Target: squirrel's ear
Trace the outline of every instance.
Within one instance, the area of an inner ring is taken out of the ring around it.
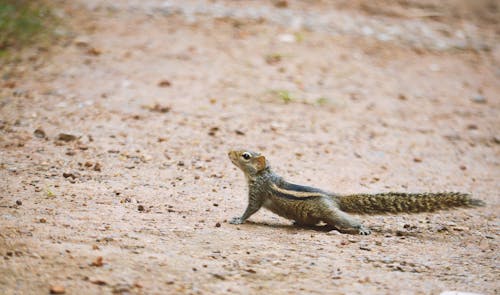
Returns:
[[[262,155],[255,158],[255,164],[258,171],[260,171],[266,168],[267,167],[266,158]]]

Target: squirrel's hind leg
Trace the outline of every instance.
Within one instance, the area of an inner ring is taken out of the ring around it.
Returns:
[[[332,208],[323,212],[322,220],[327,223],[328,226],[334,227],[343,233],[366,235],[372,234],[369,229],[362,225],[360,221],[346,213],[337,208]]]

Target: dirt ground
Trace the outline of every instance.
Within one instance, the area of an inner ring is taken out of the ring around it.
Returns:
[[[391,6],[400,14],[376,13],[362,5],[332,5],[325,1],[120,1],[74,0],[54,4],[67,27],[60,32],[69,38],[47,51],[27,50],[22,62],[4,67],[0,95],[0,294],[44,294],[62,292],[75,294],[436,294],[449,290],[499,295],[500,87],[500,49],[497,26],[470,18],[441,18],[427,7]],[[226,152],[240,146],[264,153],[276,171],[290,181],[340,193],[402,191],[464,191],[487,203],[486,207],[425,214],[370,216],[361,217],[373,231],[371,236],[337,235],[318,230],[295,228],[290,222],[262,209],[244,225],[230,225],[227,220],[242,213],[246,205],[246,185],[242,173],[230,164]]]

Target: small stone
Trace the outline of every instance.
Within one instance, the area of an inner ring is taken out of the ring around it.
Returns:
[[[8,88],[12,89],[16,87],[16,82],[14,81],[7,81],[4,83],[4,87],[7,88]]]
[[[370,248],[366,246],[360,246],[359,249],[366,251],[371,251],[371,248]]]
[[[46,223],[46,219],[44,218],[40,218],[39,221],[41,223]]]
[[[214,278],[220,279],[221,280],[225,280],[226,279],[223,275],[217,274],[212,274]]]
[[[436,228],[436,231],[439,232],[443,232],[448,231],[448,228],[446,226],[442,225],[438,225]]]
[[[57,285],[53,285],[51,286],[50,287],[50,294],[65,294],[65,290],[64,286]]]
[[[60,133],[57,138],[57,140],[64,141],[64,142],[68,142],[76,140],[78,138],[75,135],[63,133]]]
[[[282,34],[278,36],[278,40],[281,42],[286,43],[294,43],[296,40],[295,36],[291,34]]]
[[[138,205],[138,211],[143,212],[145,209],[146,208],[142,205]]]
[[[485,97],[486,96],[484,96],[480,94],[478,94],[474,95],[471,99],[474,103],[483,104],[485,104],[487,101]]]
[[[282,55],[278,54],[269,54],[265,56],[265,62],[271,65],[279,63],[282,59]]]
[[[66,173],[63,173],[63,177],[66,178],[72,177],[70,178],[74,179],[77,177],[72,173],[68,172],[64,172]]]
[[[88,55],[97,56],[101,54],[103,52],[99,49],[94,47],[90,47],[92,48],[89,48],[86,52]]]
[[[219,223],[218,221],[215,225],[216,229],[217,228],[221,227],[220,221]]]
[[[114,294],[129,294],[131,293],[130,286],[127,284],[118,284],[114,286],[113,285],[112,292]]]
[[[168,80],[164,79],[160,81],[159,81],[157,85],[160,87],[169,87],[173,84]]]
[[[91,283],[102,286],[107,285],[107,282],[103,280],[99,279],[94,279],[90,281]]]
[[[46,136],[45,132],[41,128],[37,128],[34,132],[34,136],[38,138],[45,138]]]
[[[20,200],[16,200],[16,205],[21,206],[22,205],[22,201]]]
[[[75,38],[73,42],[74,44],[81,47],[85,47],[89,45],[90,41],[89,37],[85,36],[79,36]]]
[[[402,237],[400,236],[404,236],[407,234],[403,231],[397,230],[396,232],[396,236]]]
[[[101,172],[102,168],[101,164],[98,162],[96,162],[93,169],[94,171]]]
[[[484,240],[481,240],[479,244],[479,248],[482,250],[488,250],[490,247],[490,245],[487,239],[482,239]]]
[[[423,161],[421,160],[423,159],[416,157],[412,160],[416,163],[420,163]]]
[[[280,8],[287,8],[289,4],[287,0],[278,0],[274,2],[275,7]]]
[[[337,230],[332,230],[326,233],[329,235],[341,235],[341,233]]]
[[[171,109],[171,107],[169,106],[163,106],[157,103],[152,106],[144,106],[142,107],[152,112],[165,113],[169,112]]]
[[[211,127],[208,133],[210,136],[215,136],[217,131],[219,130],[219,127],[214,126],[216,127]]]

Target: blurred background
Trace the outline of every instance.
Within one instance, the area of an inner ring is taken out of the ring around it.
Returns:
[[[340,1],[314,0],[186,0],[54,1],[0,0],[0,191],[0,257],[0,294],[40,293],[227,294],[343,293],[352,294],[436,293],[447,290],[460,290],[486,294],[498,291],[497,253],[500,179],[500,83],[499,3],[492,0],[432,0]],[[263,210],[251,218],[251,223],[236,227],[226,223],[246,207],[246,185],[242,174],[227,160],[227,151],[236,148],[246,148],[264,153],[275,171],[291,181],[339,193],[398,191],[413,192],[440,191],[466,191],[489,204],[485,208],[404,216],[371,216],[362,218],[374,233],[368,237],[327,235],[323,232],[292,227],[290,222]]]

